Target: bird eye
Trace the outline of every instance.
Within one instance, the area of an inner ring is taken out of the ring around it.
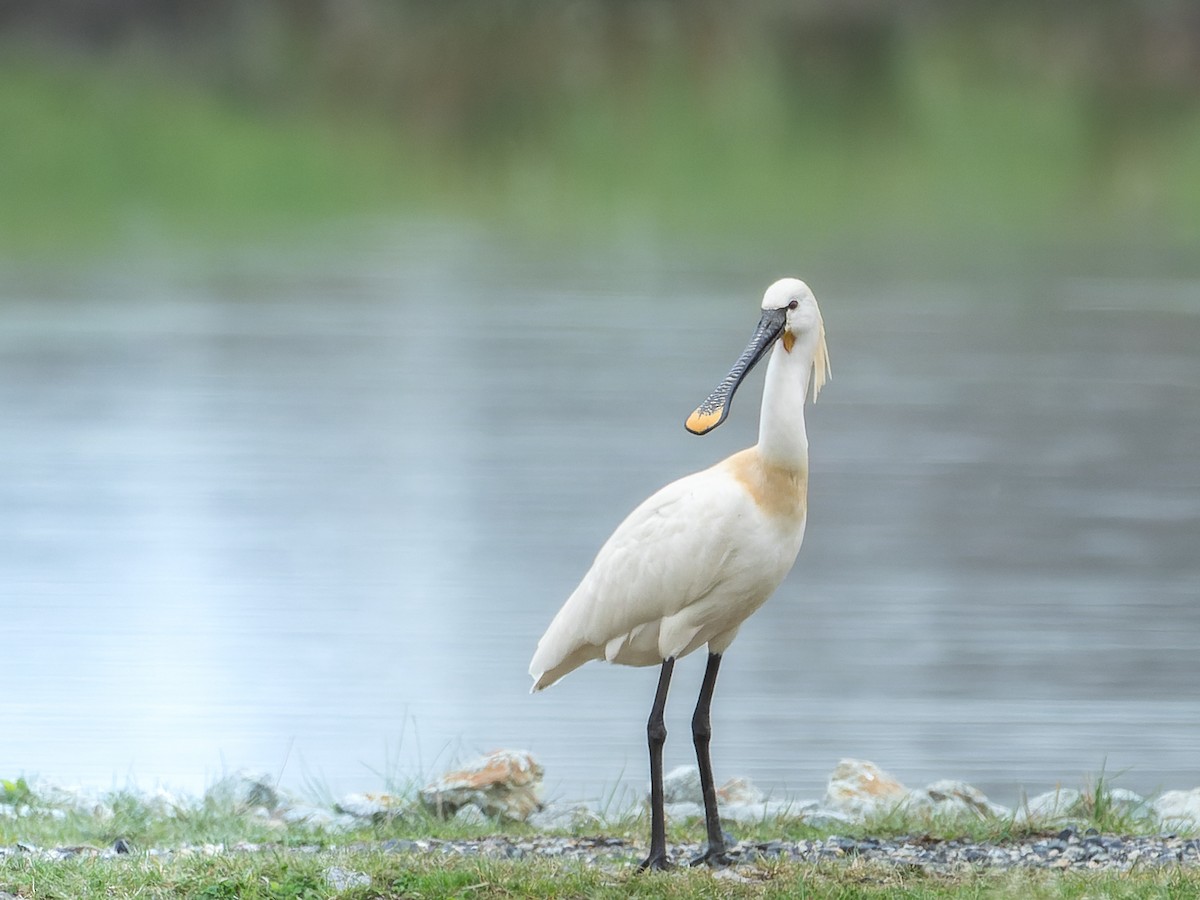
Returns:
[[[788,310],[795,310],[798,306],[798,300],[792,300],[788,305]]]

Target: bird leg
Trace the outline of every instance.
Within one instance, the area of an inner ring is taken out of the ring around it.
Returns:
[[[664,720],[664,714],[666,699],[674,664],[674,657],[669,657],[662,663],[657,690],[647,726],[647,732],[650,760],[651,786],[651,838],[649,856],[638,865],[639,870],[651,869],[662,870],[670,868],[666,847],[663,778],[662,762],[663,750],[667,733]]]
[[[719,653],[710,653],[692,722],[693,738],[697,756],[704,805],[708,845],[704,853],[691,860],[691,866],[706,864],[714,866],[725,866],[730,862],[726,854],[725,842],[718,812],[716,791],[709,750],[711,734],[710,707],[721,658]]]

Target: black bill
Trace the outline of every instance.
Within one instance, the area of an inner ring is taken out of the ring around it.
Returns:
[[[716,428],[725,420],[734,394],[747,374],[762,358],[772,346],[783,330],[786,320],[787,309],[765,310],[749,343],[728,374],[703,403],[692,412],[685,422],[687,430],[698,435],[703,435]]]

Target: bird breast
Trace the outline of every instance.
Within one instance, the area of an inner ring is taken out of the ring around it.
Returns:
[[[720,464],[747,493],[756,507],[767,520],[776,520],[778,525],[783,528],[803,521],[806,515],[807,467],[796,468],[771,464],[763,460],[757,448],[752,447],[731,456]]]

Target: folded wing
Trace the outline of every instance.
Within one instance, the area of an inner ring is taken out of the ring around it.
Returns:
[[[632,665],[655,665],[668,656],[684,653],[704,624],[705,616],[678,615],[690,607],[703,608],[703,601],[738,572],[737,550],[739,525],[752,504],[742,487],[719,465],[670,483],[646,500],[624,520],[600,550],[592,566],[552,622],[539,644],[530,665],[535,691],[548,686],[588,660],[605,659]]]

